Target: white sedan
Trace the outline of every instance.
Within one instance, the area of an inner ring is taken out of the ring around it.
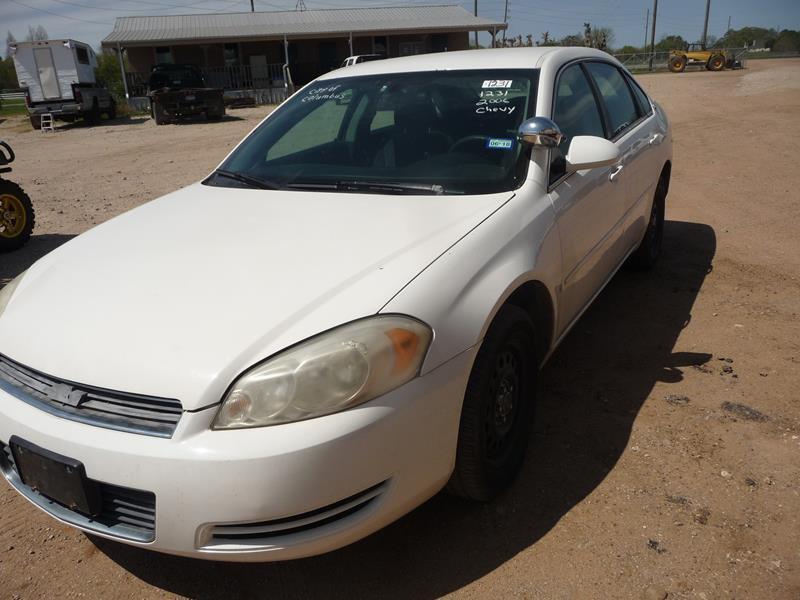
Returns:
[[[606,53],[583,48],[531,48],[455,52],[369,62],[331,72],[308,84],[260,123],[206,179],[144,205],[76,237],[40,260],[0,291],[0,464],[7,481],[30,502],[63,522],[108,538],[168,553],[220,560],[255,561],[287,559],[322,553],[361,539],[412,510],[443,488],[468,498],[487,501],[512,482],[524,457],[534,415],[538,369],[623,262],[647,268],[659,257],[671,166],[672,138],[666,116],[619,63]]]

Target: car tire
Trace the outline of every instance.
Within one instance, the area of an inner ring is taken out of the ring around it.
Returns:
[[[36,130],[40,130],[41,128],[41,116],[39,115],[30,115],[30,121],[32,128]]]
[[[88,123],[93,126],[99,124],[101,119],[101,112],[97,103],[96,98],[93,103],[92,108],[86,113],[85,118]]]
[[[662,176],[657,184],[646,230],[640,245],[630,258],[630,265],[637,269],[644,270],[652,268],[656,264],[661,253],[665,216],[666,182]]]
[[[0,252],[12,251],[20,247],[28,241],[32,233],[35,222],[35,213],[31,200],[18,184],[13,182],[0,179]],[[12,214],[13,223],[7,222],[6,217],[7,212]]]
[[[706,69],[710,71],[720,71],[724,69],[726,62],[724,56],[717,54],[711,56],[708,61],[706,65]]]
[[[514,305],[505,305],[497,314],[482,343],[471,372],[464,399],[460,421],[455,468],[446,488],[451,493],[474,501],[489,501],[513,481],[521,468],[530,434],[536,397],[536,386],[538,371],[534,326],[526,312]]]
[[[156,103],[151,105],[152,115],[156,125],[161,125],[166,124],[167,120],[163,112],[163,110],[159,104]]]
[[[682,72],[686,69],[687,60],[685,56],[673,56],[669,58],[668,67],[671,72],[678,73]]]

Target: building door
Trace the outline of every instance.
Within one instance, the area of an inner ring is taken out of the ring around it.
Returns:
[[[39,80],[41,86],[44,99],[49,100],[61,98],[61,94],[56,71],[53,60],[51,48],[47,47],[34,48],[34,56],[37,68]]]
[[[249,58],[253,87],[256,89],[264,89],[270,87],[269,69],[266,55],[251,55]]]
[[[338,68],[342,60],[342,58],[337,55],[337,45],[335,41],[325,41],[319,43],[318,48],[319,66],[320,74],[325,73],[335,68]]]

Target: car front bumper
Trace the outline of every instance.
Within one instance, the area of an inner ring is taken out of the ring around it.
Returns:
[[[260,561],[292,559],[326,552],[361,539],[410,511],[441,489],[452,471],[463,395],[475,352],[470,350],[392,392],[351,410],[307,421],[270,427],[229,431],[209,430],[217,407],[184,413],[171,440],[111,430],[64,419],[44,412],[0,388],[0,442],[7,444],[14,435],[45,449],[84,463],[87,477],[115,490],[130,488],[155,495],[154,526],[151,535],[130,536],[122,529],[104,526],[47,499],[23,484],[8,459],[2,465],[7,480],[34,504],[61,521],[108,538],[167,553],[217,560]]]

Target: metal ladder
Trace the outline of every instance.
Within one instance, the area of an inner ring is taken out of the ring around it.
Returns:
[[[53,118],[51,113],[45,113],[41,115],[40,129],[43,132],[49,131],[54,132],[54,123]]]

